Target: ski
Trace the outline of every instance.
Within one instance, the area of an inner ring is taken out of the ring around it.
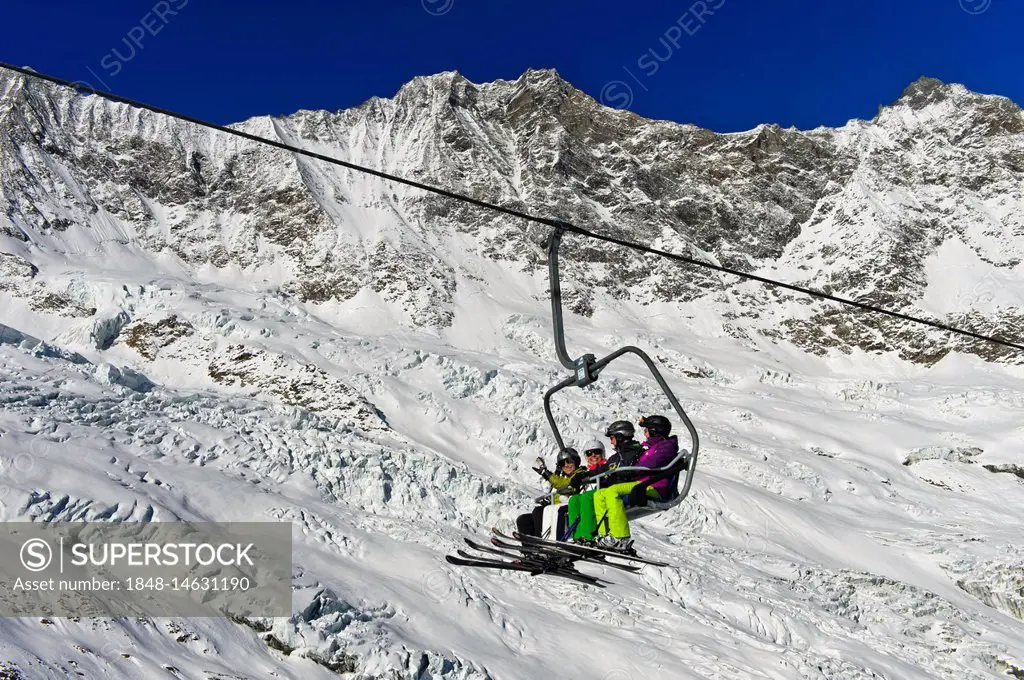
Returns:
[[[515,550],[524,553],[535,553],[540,552],[553,557],[578,558],[579,556],[572,552],[546,546],[531,546],[516,542],[517,543],[503,541],[493,535],[489,540],[494,546],[508,550]]]
[[[568,551],[583,557],[592,557],[603,556],[638,562],[652,566],[665,567],[670,567],[670,564],[624,553],[583,546],[570,543],[539,538],[534,536],[520,534],[514,531],[511,537],[492,527],[492,532],[500,538],[519,541],[525,545],[547,546]]]
[[[544,565],[519,563],[495,559],[488,559],[476,557],[459,550],[460,557],[448,555],[445,558],[448,563],[459,566],[463,566],[525,572],[535,576],[543,574],[561,577],[587,585],[591,585],[600,588],[604,588],[607,582],[600,579],[565,569],[545,569]]]
[[[532,545],[519,543],[514,543],[502,540],[497,537],[491,536],[491,543],[497,547],[506,549],[517,550],[523,553],[537,553],[538,551],[548,556],[554,557],[569,558],[573,560],[580,559],[581,556],[576,553],[551,546]]]
[[[559,564],[553,563],[540,559],[523,558],[518,556],[512,556],[511,564],[521,566],[530,571],[532,575],[537,575],[543,573],[558,573],[564,575],[570,574],[584,579],[596,581],[600,579],[582,573],[577,570],[570,564]],[[456,551],[459,556],[465,559],[470,559],[490,561],[494,561],[494,558],[484,557],[470,553],[460,549]]]
[[[525,562],[534,562],[548,564],[548,556],[552,558],[551,566],[562,566],[571,567],[572,555],[567,553],[555,555],[550,553],[545,554],[542,560],[541,556],[531,555],[525,553],[528,549],[506,543],[502,546],[525,552],[520,553],[512,552],[480,544],[468,538],[463,539],[469,547],[481,552],[498,555]]]
[[[599,558],[586,557],[571,552],[545,546],[535,546],[531,547],[504,542],[492,536],[491,541],[496,547],[522,551],[518,553],[493,548],[479,544],[469,539],[463,539],[472,548],[479,551],[499,555],[529,562],[539,562],[567,568],[574,568],[571,563],[576,562],[612,567],[630,573],[638,572],[642,568],[634,565],[619,564]],[[529,554],[531,550],[541,551],[541,555]]]
[[[631,573],[635,573],[640,571],[642,567],[634,565],[617,563],[604,559],[604,556],[597,557],[585,556],[579,554],[559,547],[545,546],[532,546],[536,549],[541,549],[550,554],[555,553],[558,557],[568,559],[574,561],[582,561],[586,563],[610,567]],[[524,551],[531,548],[520,544],[509,543],[501,540],[496,537],[492,537],[491,542],[495,545],[501,548],[507,548]]]
[[[470,566],[489,567],[507,569],[514,571],[535,571],[536,567],[525,565],[527,564],[509,562],[501,560],[478,557],[470,557],[467,554],[460,551],[459,557],[448,555],[445,556],[446,561],[452,564],[463,566]],[[460,555],[466,555],[466,557]]]
[[[671,564],[625,553],[568,543],[539,538],[514,532],[513,539],[521,541],[525,544],[536,545],[547,545],[574,552],[586,556],[602,556],[632,561],[659,567],[671,567]]]

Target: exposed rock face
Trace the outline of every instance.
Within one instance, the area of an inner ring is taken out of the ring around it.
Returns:
[[[282,403],[300,407],[310,412],[336,416],[367,430],[386,429],[386,423],[377,410],[358,395],[354,389],[312,365],[298,366],[284,357],[269,356],[265,351],[248,351],[241,345],[228,347],[210,362],[208,371],[211,378],[217,383],[230,386],[255,388],[275,395]]]

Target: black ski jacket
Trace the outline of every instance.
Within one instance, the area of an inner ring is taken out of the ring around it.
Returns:
[[[643,451],[642,445],[634,440],[618,443],[615,451],[604,464],[593,470],[584,470],[584,473],[573,479],[573,485],[579,488],[582,482],[603,473],[617,468],[635,465]],[[601,480],[601,486],[606,487],[619,482],[632,481],[626,477],[620,478],[613,473],[607,476]]]
[[[643,452],[643,445],[635,440],[629,440],[625,442],[619,442],[616,446],[615,452],[609,459],[609,463],[615,462],[616,467],[625,467],[634,466]]]

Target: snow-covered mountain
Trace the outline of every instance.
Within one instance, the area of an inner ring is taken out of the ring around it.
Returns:
[[[296,526],[295,616],[274,621],[9,619],[0,621],[0,669],[15,677],[187,677],[536,678],[911,678],[1024,677],[1024,457],[1019,448],[1022,368],[1013,352],[568,237],[564,255],[570,349],[603,353],[628,342],[648,348],[663,363],[702,434],[702,457],[690,500],[635,527],[641,549],[680,566],[609,577],[620,585],[598,592],[550,579],[455,569],[441,559],[467,535],[510,521],[540,489],[529,462],[554,450],[540,410],[543,390],[562,377],[550,341],[542,228],[327,164],[0,71],[0,499],[5,520],[286,520]],[[350,110],[253,119],[237,127],[332,156],[626,238],[1021,341],[1024,286],[1024,114],[1010,101],[922,78],[872,120],[803,132],[770,126],[726,135],[604,108],[550,71],[530,71],[516,80],[473,85],[454,72],[412,80],[395,95]],[[608,372],[596,386],[559,400],[570,440],[593,437],[607,420],[666,410],[638,363]]]
[[[533,212],[565,218],[582,225],[878,304],[1020,338],[1021,235],[1024,231],[1024,115],[1011,101],[925,78],[913,83],[895,105],[881,109],[875,120],[808,132],[763,126],[747,133],[719,135],[687,125],[649,120],[601,106],[550,71],[529,71],[516,81],[474,85],[455,72],[414,79],[391,100],[372,99],[360,107],[336,113],[303,111],[286,118],[256,118],[238,126],[243,130]],[[243,273],[302,302],[343,304],[370,290],[396,311],[398,321],[441,330],[454,324],[456,287],[495,260],[514,270],[537,271],[544,230],[472,206],[92,97],[6,74],[2,76],[3,181],[1,233],[63,253],[103,251],[106,244],[121,243],[171,257],[188,268]],[[700,300],[723,312],[729,333],[787,338],[810,351],[829,348],[899,349],[906,357],[931,364],[951,346],[950,340],[879,316],[850,313],[669,262],[651,262],[620,249],[577,243],[568,264],[573,310],[586,316],[610,298],[640,302]],[[807,306],[801,319],[773,312],[781,298]],[[998,346],[973,343],[960,348],[1003,357]]]

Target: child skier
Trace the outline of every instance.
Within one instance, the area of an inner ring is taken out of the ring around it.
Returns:
[[[573,528],[572,541],[585,544],[592,542],[597,527],[593,499],[596,490],[590,490],[571,496],[568,503],[568,526]],[[610,463],[605,457],[605,448],[602,442],[596,439],[586,442],[584,448],[584,456],[586,463],[586,471],[574,479],[575,484],[581,483],[587,478],[592,477],[613,468],[616,463]]]
[[[585,469],[580,467],[581,461],[579,453],[574,448],[568,447],[560,452],[556,460],[557,473],[548,470],[543,459],[538,457],[536,461],[537,465],[533,469],[557,491],[567,492],[565,496],[577,492],[574,484],[575,478],[583,473]],[[548,505],[538,505],[532,512],[519,515],[517,519],[517,529],[519,533],[540,536],[543,525],[543,514]],[[558,538],[564,527],[567,508],[563,503],[562,494],[554,493],[551,505],[558,506],[558,527],[556,533],[550,538]]]

